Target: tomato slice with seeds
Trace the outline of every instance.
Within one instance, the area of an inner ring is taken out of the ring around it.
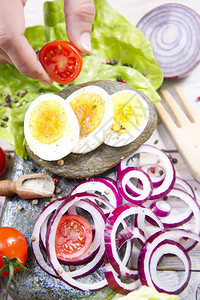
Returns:
[[[58,225],[56,235],[55,242],[55,246],[57,257],[63,260],[68,260],[80,257],[88,250],[92,242],[93,236],[91,227],[89,223],[86,219],[78,215],[74,215],[63,215]]]
[[[71,82],[77,78],[81,71],[83,62],[81,54],[79,50],[71,43],[67,41],[58,40],[49,42],[44,45],[39,52],[39,59],[43,67],[52,79],[58,83],[62,84],[66,84]]]

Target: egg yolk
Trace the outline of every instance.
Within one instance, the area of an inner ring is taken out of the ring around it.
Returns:
[[[105,103],[103,99],[99,94],[91,93],[84,93],[74,98],[70,103],[70,105],[75,113],[79,123],[80,129],[80,136],[85,136],[95,130],[102,120],[105,112]]]
[[[63,136],[66,127],[67,121],[67,116],[65,110],[61,104],[55,100],[48,100],[40,103],[35,107],[34,107],[30,116],[29,124],[29,128],[32,135],[36,140],[42,143],[46,144],[50,144],[56,141]]]
[[[144,106],[140,98],[135,94],[124,92],[125,93],[120,93],[116,95],[116,96],[112,98],[114,106],[114,120],[112,126],[112,130],[120,134],[123,134],[134,130],[141,126],[145,121],[146,117],[146,111]]]

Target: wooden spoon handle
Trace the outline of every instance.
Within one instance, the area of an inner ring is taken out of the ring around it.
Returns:
[[[10,180],[4,180],[0,181],[0,196],[4,196],[8,197],[13,195],[17,193],[16,189],[16,185],[15,182],[14,182]]]

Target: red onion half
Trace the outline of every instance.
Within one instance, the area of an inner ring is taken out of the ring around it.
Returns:
[[[151,42],[154,54],[159,66],[162,70],[165,78],[177,78],[185,75],[196,66],[200,59],[200,38],[199,34],[200,30],[200,17],[195,11],[183,5],[175,3],[169,3],[156,7],[145,15],[143,17],[139,22],[137,26],[144,34],[147,39]]]

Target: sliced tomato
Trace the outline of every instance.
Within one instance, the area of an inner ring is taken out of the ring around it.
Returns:
[[[59,40],[49,42],[42,47],[39,53],[39,59],[42,65],[51,78],[58,83],[62,84],[66,84],[73,81],[77,78],[81,71],[83,62],[82,57],[80,52],[72,43],[65,41]]]
[[[68,260],[80,257],[88,250],[92,242],[93,236],[91,227],[89,223],[86,219],[81,216],[77,215],[63,215],[58,225],[57,229],[55,242],[55,246],[57,257],[63,260]]]

